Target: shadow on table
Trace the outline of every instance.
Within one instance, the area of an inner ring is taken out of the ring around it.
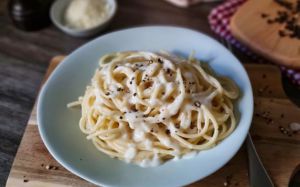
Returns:
[[[294,84],[284,75],[282,75],[282,82],[284,90],[286,94],[292,102],[298,106],[299,108],[300,106],[300,86],[298,86]]]

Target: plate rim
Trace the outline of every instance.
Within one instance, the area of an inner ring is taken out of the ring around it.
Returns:
[[[61,155],[57,155],[53,149],[49,142],[46,141],[45,135],[40,124],[41,124],[42,120],[42,101],[45,97],[46,88],[48,84],[56,75],[59,70],[64,67],[66,63],[71,57],[75,55],[84,48],[89,45],[93,45],[93,43],[97,43],[99,39],[100,39],[112,34],[117,34],[122,32],[135,31],[142,29],[178,29],[182,30],[196,33],[204,36],[208,39],[212,40],[220,45],[225,49],[227,53],[231,53],[232,56],[236,59],[237,63],[241,66],[242,70],[245,75],[246,81],[248,85],[247,86],[251,92],[249,96],[250,96],[250,103],[248,103],[250,108],[248,109],[250,113],[249,118],[246,122],[247,122],[247,126],[243,132],[244,132],[242,139],[243,141],[239,142],[236,150],[232,151],[226,162],[220,165],[215,169],[202,177],[183,184],[181,185],[187,185],[201,180],[206,177],[211,175],[220,169],[232,159],[240,149],[242,145],[246,138],[252,123],[254,108],[254,104],[253,91],[249,76],[245,69],[245,68],[237,57],[229,51],[223,46],[215,39],[206,34],[196,30],[188,28],[175,26],[156,25],[152,26],[147,26],[133,27],[122,29],[107,33],[95,38],[88,42],[78,47],[73,51],[65,58],[58,65],[52,72],[43,85],[38,95],[37,110],[37,116],[38,130],[41,137],[43,143],[53,158],[60,164],[69,171],[74,174],[83,179],[96,185],[113,186],[117,184],[109,184],[96,180],[89,176],[84,175],[79,171],[73,168],[71,164],[66,163]]]

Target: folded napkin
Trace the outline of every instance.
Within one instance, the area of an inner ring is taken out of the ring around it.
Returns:
[[[231,18],[238,9],[243,3],[247,1],[248,0],[227,0],[227,1],[221,4],[212,10],[208,18],[211,29],[218,35],[234,46],[239,49],[247,55],[250,56],[258,62],[261,63],[272,63],[267,60],[251,51],[251,50],[242,44],[232,36],[229,26],[230,20]],[[285,66],[280,66],[280,68],[286,76],[290,78],[292,82],[299,86],[300,86],[300,71],[298,71],[284,67]]]

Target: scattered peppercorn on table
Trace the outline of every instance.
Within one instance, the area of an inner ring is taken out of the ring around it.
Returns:
[[[300,69],[300,25],[299,21],[300,11],[300,1],[294,0],[290,1],[270,0],[249,0],[243,4],[233,16],[230,23],[230,29],[233,35],[240,41],[257,53],[278,64],[295,69]]]

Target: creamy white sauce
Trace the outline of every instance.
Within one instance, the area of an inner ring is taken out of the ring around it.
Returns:
[[[136,128],[135,130],[134,128],[133,134],[133,138],[135,142],[139,142],[144,140],[145,138],[145,133],[143,129],[141,128]]]
[[[161,161],[157,154],[155,154],[153,158],[151,160],[147,159],[142,160],[140,164],[139,162],[139,166],[144,167],[155,167],[160,165],[161,163]]]
[[[157,137],[160,141],[162,144],[166,146],[174,149],[175,150],[179,150],[179,148],[178,144],[171,140],[169,137],[161,135],[158,135]]]
[[[210,92],[199,94],[200,93],[194,94],[192,94],[192,97],[191,97],[194,103],[195,102],[199,102],[204,105],[206,105],[209,109],[211,106],[211,102],[213,98],[217,95],[217,91],[215,91],[211,93]]]
[[[155,98],[151,98],[149,101],[150,106],[153,107],[157,106],[158,105],[162,103],[157,99]]]
[[[171,160],[175,161],[179,161],[180,159],[180,157],[178,156],[176,156]]]
[[[126,162],[130,162],[135,158],[137,151],[135,147],[133,146],[129,146],[129,147],[126,151],[124,155],[124,158]]]
[[[189,152],[183,155],[182,158],[183,159],[189,159],[194,158],[197,154],[197,152],[196,151],[193,151]]]
[[[194,77],[192,73],[191,72],[185,71],[183,74],[184,77],[188,79],[186,80],[191,80],[189,79],[193,80]]]
[[[136,162],[135,159],[138,158],[138,146],[142,146],[145,150],[153,151],[154,147],[151,137],[155,134],[161,144],[169,148],[173,153],[173,160],[193,158],[198,154],[195,150],[184,155],[180,155],[181,147],[177,140],[174,139],[177,129],[172,121],[171,116],[175,115],[181,110],[181,114],[177,118],[180,122],[180,129],[189,129],[188,132],[197,132],[190,128],[192,121],[191,110],[197,109],[194,103],[199,102],[204,105],[210,106],[213,98],[219,93],[213,90],[199,91],[191,84],[186,84],[189,90],[196,91],[196,93],[187,94],[186,89],[182,83],[183,79],[187,81],[193,81],[194,77],[192,73],[187,71],[181,70],[169,60],[162,57],[164,63],[137,62],[139,69],[135,64],[131,63],[130,58],[137,58],[143,55],[150,60],[159,58],[153,53],[142,52],[137,55],[132,55],[127,58],[127,62],[121,65],[117,63],[115,64],[119,66],[112,70],[112,65],[103,66],[104,70],[98,76],[104,77],[102,80],[108,88],[110,94],[104,96],[95,80],[93,83],[95,87],[96,101],[98,103],[95,107],[105,116],[114,116],[120,123],[126,121],[129,125],[126,131],[123,127],[121,134],[121,139],[132,144],[128,145],[124,155],[125,162]],[[162,163],[157,152],[151,159],[143,159],[137,163],[142,167],[153,167]],[[165,124],[171,135],[167,135],[163,132],[157,132],[153,133],[153,128],[159,129],[158,123]],[[122,79],[115,78],[113,72],[118,72],[126,75],[126,78]],[[160,110],[154,116],[150,116],[144,115],[149,113],[153,107]],[[137,111],[136,105],[145,105],[147,112],[141,111]],[[114,105],[121,111],[115,112],[110,110],[109,105]],[[138,84],[138,73],[141,73],[143,83]],[[151,81],[152,85],[146,89],[142,87]],[[166,71],[172,71],[172,76],[166,75]],[[174,97],[173,102],[168,96]],[[184,146],[192,149],[194,147],[190,146]],[[147,134],[151,131],[153,134]]]
[[[168,68],[174,71],[175,70],[175,66],[170,60],[166,59],[164,59],[163,67],[164,69],[168,69]]]
[[[127,98],[130,104],[135,104],[139,103],[139,99],[136,97],[131,96],[130,98],[130,96],[128,97]]]
[[[148,64],[146,71],[145,70],[145,75],[152,76],[154,75],[152,74],[154,74],[156,69],[158,68],[159,64],[158,63],[154,63],[149,65]]]
[[[170,130],[171,135],[176,133],[177,129],[175,128],[174,124],[170,124],[172,125],[169,125],[168,129]]]
[[[145,147],[147,150],[151,150],[153,148],[152,141],[148,140],[150,139],[145,139],[143,143]]]

